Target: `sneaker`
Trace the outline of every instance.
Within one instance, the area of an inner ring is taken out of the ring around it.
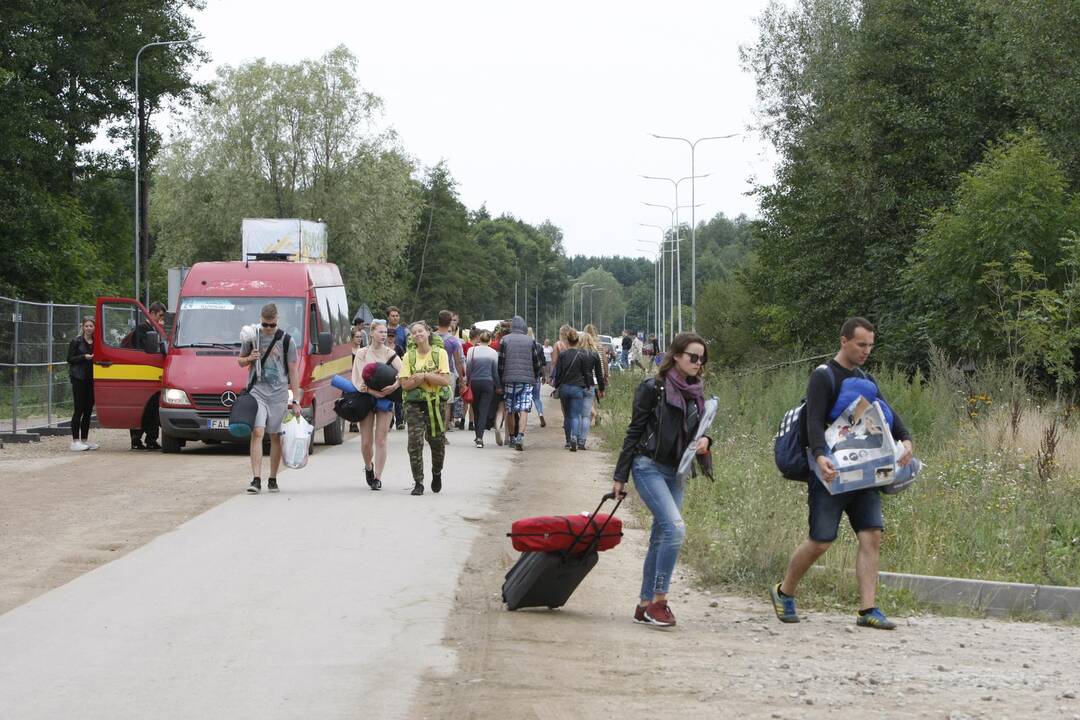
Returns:
[[[98,450],[100,446],[96,443],[88,441],[84,441],[83,444],[86,445],[86,449],[90,451]]]
[[[896,624],[889,620],[879,608],[875,607],[864,613],[860,610],[856,623],[858,627],[868,627],[885,630],[892,630],[896,629]]]
[[[432,492],[437,494],[441,491],[442,487],[441,473],[433,473],[431,484],[431,488]]]
[[[484,446],[483,440],[478,438],[474,439],[474,446],[479,449],[482,449]]]
[[[583,451],[587,450],[587,446],[586,441],[579,441],[577,445],[577,449]]]
[[[141,451],[146,449],[146,448],[141,441],[132,441],[130,448],[132,450],[136,450]]]
[[[569,450],[571,449],[571,444],[572,443],[568,442],[564,444],[564,449]]]
[[[578,447],[576,441],[571,441],[569,448],[570,452],[576,452]]]
[[[375,478],[369,485],[372,491],[377,491],[382,489],[382,484],[380,478]]]
[[[665,627],[672,627],[676,625],[676,620],[666,601],[652,602],[645,608],[643,614],[647,623],[658,626]]]
[[[495,433],[496,442],[498,446],[502,446],[504,443],[502,431],[500,428],[496,427],[494,431]]]
[[[80,441],[73,441],[70,446],[70,451],[85,451],[89,449],[88,445]]]
[[[372,488],[375,480],[375,476],[373,466],[365,466],[364,470],[365,472],[366,483]]]
[[[524,440],[523,436],[518,436],[518,437],[514,446],[516,450],[520,451],[524,451]]]
[[[261,479],[256,477],[251,482],[247,488],[246,492],[249,494],[258,494],[261,490]]]
[[[795,597],[782,594],[780,590],[781,583],[778,583],[771,588],[771,598],[774,608],[775,613],[780,621],[786,623],[798,623],[800,619],[797,613]]]
[[[398,422],[396,426],[396,430],[401,431],[399,430],[404,430],[406,426],[404,422],[402,421],[403,422]]]
[[[270,477],[272,478],[268,478],[267,487],[268,492],[275,493],[279,492],[279,489],[276,478]]]
[[[360,431],[359,427],[357,423],[350,423],[349,428],[349,432],[352,433],[359,433]]]
[[[145,448],[147,450],[160,450],[161,446],[158,442],[154,440],[146,441]]]
[[[539,414],[540,427],[542,428],[546,427],[546,422],[545,418],[543,414]]]
[[[649,622],[645,616],[645,608],[639,604],[635,605],[635,609],[633,621],[640,624],[649,624]]]
[[[424,495],[424,487],[423,483],[415,482],[412,490],[410,494],[414,496]]]

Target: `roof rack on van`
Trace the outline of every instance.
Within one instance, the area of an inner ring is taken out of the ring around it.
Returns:
[[[256,261],[289,261],[290,257],[293,257],[288,253],[247,253],[247,261],[255,260]]]

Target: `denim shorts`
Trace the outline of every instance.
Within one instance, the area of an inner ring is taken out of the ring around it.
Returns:
[[[870,529],[884,529],[881,495],[876,488],[871,488],[833,495],[821,483],[815,476],[808,479],[808,507],[809,535],[812,540],[824,543],[830,543],[836,540],[842,515],[846,513],[853,531],[857,532]]]

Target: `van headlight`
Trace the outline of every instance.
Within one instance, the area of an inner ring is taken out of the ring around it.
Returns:
[[[186,392],[180,389],[170,388],[166,388],[163,393],[163,403],[170,405],[191,405],[189,398]]]

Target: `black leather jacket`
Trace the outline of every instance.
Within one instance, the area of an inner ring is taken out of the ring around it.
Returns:
[[[677,467],[687,446],[686,439],[693,437],[698,427],[686,428],[680,437],[680,428],[684,422],[684,412],[679,408],[671,405],[665,400],[663,383],[652,377],[641,382],[635,392],[632,415],[614,473],[614,481],[625,482],[629,479],[631,464],[637,455],[643,454],[664,465]],[[711,471],[711,464],[707,456],[699,456],[707,471]]]

